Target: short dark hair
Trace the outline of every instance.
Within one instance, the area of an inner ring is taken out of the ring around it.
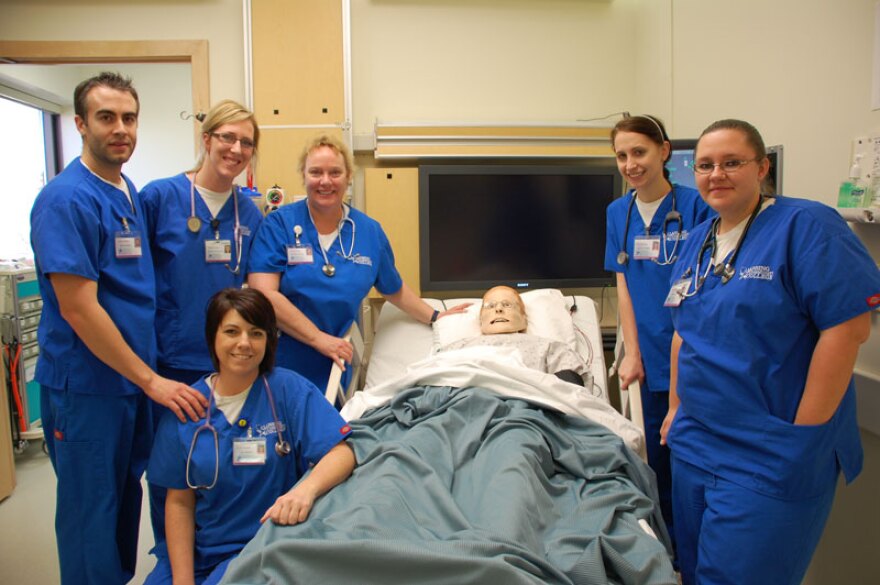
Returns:
[[[759,161],[764,159],[767,155],[764,141],[757,129],[751,124],[745,121],[736,119],[723,119],[714,122],[704,129],[700,136],[700,139],[707,134],[720,130],[736,130],[743,133],[749,146],[755,151],[755,156]],[[700,145],[698,139],[697,147]]]
[[[613,148],[616,135],[620,132],[631,132],[641,134],[645,136],[653,142],[662,147],[664,143],[669,141],[669,137],[661,120],[655,116],[645,115],[638,115],[634,116],[626,115],[624,118],[617,122],[611,131],[611,140]],[[664,161],[663,171],[664,177],[668,180],[670,174],[665,165],[671,156],[671,150],[670,153]]]
[[[215,369],[219,371],[219,362],[216,354],[215,343],[217,332],[224,317],[230,310],[236,310],[244,320],[266,332],[266,349],[264,357],[260,364],[259,371],[261,375],[269,372],[273,368],[278,341],[278,331],[275,312],[271,303],[259,290],[248,288],[243,289],[227,288],[221,290],[212,296],[208,304],[206,319],[205,336],[211,359]]]
[[[131,79],[118,73],[105,71],[98,75],[85,80],[76,86],[73,97],[75,114],[85,120],[87,116],[87,106],[86,102],[89,92],[96,87],[101,86],[107,87],[116,90],[130,93],[135,101],[139,111],[139,98],[137,92],[133,86]]]

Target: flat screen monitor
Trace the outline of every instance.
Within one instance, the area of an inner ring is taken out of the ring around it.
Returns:
[[[480,291],[496,285],[507,285],[518,289],[595,287],[612,284],[612,275],[604,270],[605,210],[614,198],[621,195],[621,179],[613,160],[594,165],[422,165],[419,172],[420,282],[422,291]]]
[[[670,173],[669,180],[674,184],[696,188],[693,166],[695,149],[697,140],[688,139],[671,140],[671,151],[670,158],[667,162],[666,166]]]

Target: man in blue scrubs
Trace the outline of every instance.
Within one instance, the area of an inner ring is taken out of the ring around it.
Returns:
[[[74,93],[76,127],[83,140],[82,154],[44,188],[36,200],[31,214],[31,237],[40,289],[44,304],[38,335],[41,350],[35,376],[42,387],[41,402],[44,437],[57,477],[56,532],[62,583],[119,584],[131,580],[135,570],[142,489],[139,483],[149,455],[152,438],[149,398],[166,406],[182,420],[187,416],[195,420],[204,415],[206,400],[186,385],[160,377],[154,371],[156,347],[153,325],[155,314],[155,284],[149,247],[144,239],[143,210],[135,188],[121,171],[136,146],[139,100],[130,80],[113,73],[103,73],[78,85]]]

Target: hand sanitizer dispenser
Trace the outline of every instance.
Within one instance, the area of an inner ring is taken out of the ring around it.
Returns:
[[[838,207],[843,208],[855,208],[870,205],[872,196],[866,182],[862,177],[860,162],[863,154],[856,154],[854,162],[850,170],[849,179],[841,183],[839,192],[838,203]]]

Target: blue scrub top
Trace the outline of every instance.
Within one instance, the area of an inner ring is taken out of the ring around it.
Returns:
[[[320,251],[317,231],[309,216],[306,200],[281,207],[267,216],[260,227],[251,250],[249,271],[259,273],[281,273],[280,291],[323,332],[339,337],[347,331],[359,314],[360,303],[374,285],[382,295],[394,294],[401,289],[403,282],[396,268],[390,244],[379,223],[356,209],[349,209],[349,215],[357,228],[353,235],[351,222],[343,223],[341,239],[337,238],[326,253],[336,272],[332,278],[323,274],[324,258]],[[276,364],[299,372],[320,388],[325,388],[333,362],[310,347],[282,333],[276,357]],[[313,263],[288,265],[287,246],[295,246],[294,228],[297,224],[302,228],[301,245],[312,247]],[[348,254],[354,237],[353,260],[344,259],[341,254]]]
[[[212,214],[201,196],[195,192],[195,211],[202,224],[198,233],[191,232],[186,225],[191,212],[191,181],[182,173],[173,177],[152,181],[141,191],[155,270],[157,298],[156,327],[160,366],[184,370],[211,371],[213,367],[204,338],[207,303],[212,295],[223,288],[240,288],[246,276],[250,248],[263,216],[250,198],[234,189],[239,208],[239,222],[242,227],[242,243],[241,266],[238,274],[233,274],[224,263],[207,263],[205,255],[205,240],[214,240],[215,234],[211,226]],[[230,197],[217,215],[220,239],[231,241],[232,265],[234,269],[238,252],[234,230],[234,201]]]
[[[627,210],[636,192],[630,189],[627,195],[612,202],[606,212],[607,234],[606,238],[605,265],[606,270],[623,274],[631,297],[636,320],[639,345],[645,372],[645,384],[650,391],[667,392],[669,387],[669,357],[673,329],[670,314],[663,304],[669,289],[669,280],[674,265],[661,265],[651,260],[634,260],[634,242],[636,235],[661,235],[664,219],[672,207],[672,197],[668,194],[655,213],[647,230],[636,205],[633,205],[625,248],[623,240],[626,223]],[[674,184],[675,207],[682,217],[681,233],[678,229],[678,222],[670,222],[667,227],[667,253],[672,256],[675,239],[680,238],[676,252],[680,255],[683,245],[689,238],[694,227],[715,214],[705,203],[696,189]],[[617,256],[624,248],[629,255],[629,262],[624,265],[617,262]],[[661,259],[664,258],[661,239]]]
[[[866,250],[835,210],[816,202],[777,196],[774,204],[764,209],[756,218],[744,240],[735,264],[736,276],[724,286],[718,276],[710,275],[700,291],[672,311],[673,324],[683,341],[679,355],[677,390],[681,403],[667,440],[675,456],[735,483],[775,497],[801,499],[813,497],[832,487],[841,468],[849,482],[860,472],[863,455],[857,426],[854,387],[852,380],[834,417],[824,425],[793,425],[820,332],[847,321],[875,307],[880,301],[880,273]],[[708,221],[693,231],[670,280],[678,280],[688,268],[693,272],[697,254],[712,223]]]
[[[151,369],[155,367],[156,345],[153,333],[155,313],[155,281],[142,204],[134,185],[125,177],[132,200],[131,204],[123,191],[103,181],[89,170],[78,157],[45,186],[35,201],[31,214],[31,241],[34,252],[39,287],[44,304],[38,331],[40,350],[35,377],[41,385],[83,394],[128,395],[139,393],[140,389],[97,358],[85,345],[62,316],[49,275],[56,273],[76,275],[98,283],[97,298],[131,348]],[[132,233],[141,236],[142,255],[137,258],[116,258],[115,242],[117,234],[124,231],[123,217]]]
[[[284,439],[290,443],[292,452],[281,458],[275,451],[277,429],[261,376],[254,382],[236,423],[232,425],[214,404],[209,415],[219,437],[219,473],[216,485],[210,490],[196,490],[195,526],[195,570],[209,569],[230,555],[239,552],[260,528],[260,519],[277,498],[290,490],[303,474],[350,434],[350,428],[333,407],[314,386],[296,373],[276,367],[267,377],[274,399]],[[168,488],[187,489],[186,462],[195,432],[205,421],[182,423],[169,411],[163,417],[158,428],[147,472],[149,483]],[[207,486],[212,482],[216,461],[212,432],[204,430],[199,433],[190,466],[190,482]],[[249,429],[254,437],[265,438],[267,460],[264,465],[232,465],[233,439],[247,437]],[[192,386],[207,397],[209,392],[205,377]]]

